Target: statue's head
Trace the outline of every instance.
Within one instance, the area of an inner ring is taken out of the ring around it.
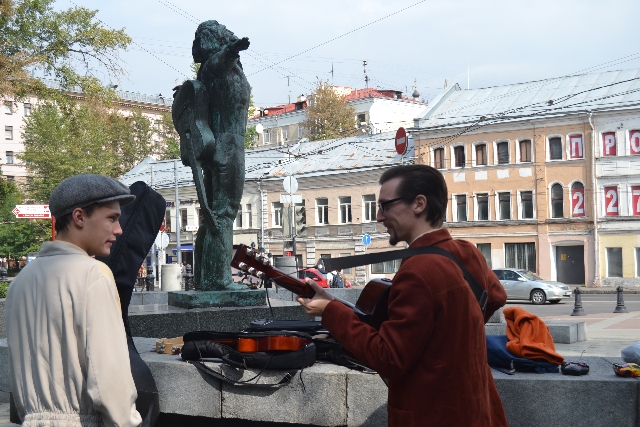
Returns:
[[[195,63],[204,63],[206,60],[232,42],[239,39],[223,25],[214,20],[210,20],[202,23],[197,28],[192,48],[192,55]]]

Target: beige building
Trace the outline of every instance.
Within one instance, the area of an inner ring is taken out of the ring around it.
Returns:
[[[2,110],[0,114],[0,126],[4,131],[4,137],[0,139],[0,164],[3,178],[22,182],[26,181],[27,173],[25,166],[16,156],[24,151],[24,147],[21,134],[25,118],[29,116],[39,103],[37,98],[31,97],[24,100],[2,100]],[[126,91],[116,90],[117,99],[114,106],[121,114],[128,115],[135,109],[140,109],[145,116],[150,119],[156,128],[160,126],[163,114],[170,112],[173,97],[169,96],[165,97],[161,94],[149,95]],[[85,98],[82,93],[70,92],[70,96],[80,102]],[[58,88],[59,86],[56,82],[49,80],[44,81],[49,87]]]

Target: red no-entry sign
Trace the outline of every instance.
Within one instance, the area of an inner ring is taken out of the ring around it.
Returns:
[[[407,135],[405,130],[402,126],[397,130],[395,138],[395,147],[398,154],[403,155],[406,153],[407,149]]]

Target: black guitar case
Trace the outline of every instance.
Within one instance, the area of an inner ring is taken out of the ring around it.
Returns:
[[[141,358],[132,340],[128,317],[128,310],[140,266],[145,259],[158,233],[165,214],[166,202],[164,198],[143,182],[136,182],[130,186],[130,192],[137,197],[134,202],[122,207],[120,221],[123,232],[116,240],[108,257],[95,257],[109,266],[114,276],[121,303],[122,317],[127,335],[131,370],[138,394],[136,406],[143,419],[141,427],[153,427],[159,415],[159,399],[157,387],[150,370]]]

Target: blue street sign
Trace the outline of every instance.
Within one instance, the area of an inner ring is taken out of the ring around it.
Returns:
[[[365,246],[369,245],[371,242],[371,236],[368,234],[364,234],[362,238],[362,241]]]

